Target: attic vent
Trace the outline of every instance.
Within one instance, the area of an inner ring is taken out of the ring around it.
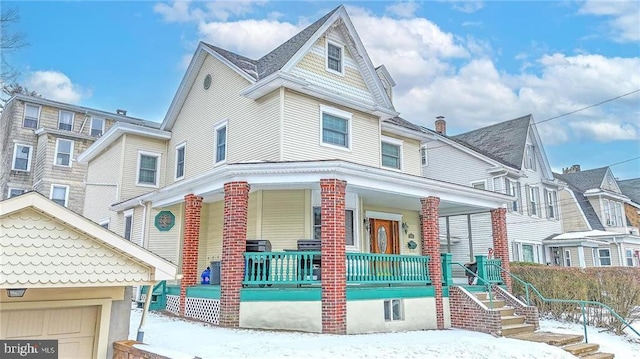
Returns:
[[[205,78],[204,79],[204,83],[203,83],[205,91],[206,90],[208,90],[210,88],[212,79],[210,74],[207,74]]]

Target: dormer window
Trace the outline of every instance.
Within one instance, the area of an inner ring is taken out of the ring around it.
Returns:
[[[525,168],[528,169],[535,171],[536,169],[535,156],[534,149],[533,145],[528,144],[526,145],[525,156]]]
[[[327,70],[337,73],[341,75],[343,74],[343,46],[328,41],[327,46]]]

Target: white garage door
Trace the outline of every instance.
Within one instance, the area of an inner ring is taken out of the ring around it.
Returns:
[[[57,339],[59,344],[59,359],[85,359],[93,357],[98,314],[99,310],[98,306],[82,307],[2,311],[0,315],[0,339]]]

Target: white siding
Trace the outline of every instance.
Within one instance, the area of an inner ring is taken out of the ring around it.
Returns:
[[[182,218],[184,205],[182,203],[160,209],[152,208],[147,209],[149,217],[147,223],[146,235],[147,239],[146,244],[146,248],[152,252],[174,263],[178,264],[183,226]],[[175,217],[175,225],[168,231],[160,231],[155,225],[155,216],[161,211],[170,211]],[[207,237],[201,237],[203,241]]]
[[[111,205],[120,201],[119,192],[121,184],[121,175],[123,166],[122,159],[122,154],[124,142],[122,137],[117,140],[104,152],[93,160],[89,162],[87,171],[85,203],[83,213],[84,216],[96,222],[110,218],[109,229],[119,234],[123,233],[113,230],[118,228],[117,223],[117,214],[109,209]]]
[[[466,186],[470,186],[471,181],[487,180],[487,190],[493,189],[491,177],[487,172],[487,169],[493,166],[487,162],[479,159],[465,152],[454,147],[439,141],[430,141],[427,146],[428,166],[423,167],[423,175],[426,177]]]

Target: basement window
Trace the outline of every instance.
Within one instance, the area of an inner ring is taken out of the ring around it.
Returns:
[[[397,321],[404,320],[403,302],[399,299],[393,299],[389,300],[384,300],[384,311],[385,321]]]

